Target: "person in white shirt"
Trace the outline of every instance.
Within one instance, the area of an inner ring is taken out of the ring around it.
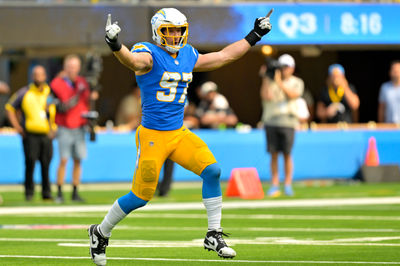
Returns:
[[[387,82],[383,83],[380,89],[379,99],[378,114],[378,122],[385,123],[400,123],[400,60],[396,60],[391,63],[390,73],[389,73],[391,80]]]

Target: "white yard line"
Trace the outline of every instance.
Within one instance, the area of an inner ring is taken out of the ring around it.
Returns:
[[[236,201],[228,201],[223,203],[223,209],[248,209],[271,208],[294,207],[311,207],[334,206],[370,205],[400,204],[400,197],[371,197],[369,198],[356,198],[334,199],[307,199],[285,200],[268,200],[250,201],[246,200]],[[86,205],[82,206],[60,206],[38,207],[0,207],[0,215],[13,214],[46,213],[64,213],[87,212],[105,212],[110,209],[111,205]],[[140,209],[143,211],[159,211],[182,210],[204,210],[203,202],[194,202],[186,203],[151,203]]]
[[[382,241],[387,241],[400,240],[400,236],[388,236],[384,237],[372,237],[350,238],[340,238],[328,240],[302,239],[297,239],[290,237],[258,237],[249,239],[233,238],[226,239],[226,241],[231,247],[239,244],[252,245],[300,245],[323,246],[377,246],[384,247],[388,246],[393,247],[399,247],[400,243],[382,243]],[[155,247],[169,248],[178,247],[182,248],[193,247],[201,247],[204,239],[182,240],[167,241],[165,240],[123,240],[113,239],[112,242],[111,248],[131,247],[138,247],[142,248]],[[58,242],[58,246],[81,247],[88,247],[88,239],[67,239],[45,238],[0,238],[0,242]]]
[[[288,215],[266,214],[256,214],[252,215],[240,214],[224,214],[223,217],[225,219],[238,219],[275,220],[359,220],[366,221],[370,220],[381,221],[400,221],[400,216],[365,216],[343,215]],[[174,213],[149,213],[138,211],[126,217],[126,219],[139,219],[152,218],[175,219],[207,219],[207,214],[196,214]],[[41,217],[77,217],[81,218],[88,217],[100,217],[104,214],[94,213],[90,214],[77,212],[78,213],[50,213],[44,212],[46,213],[21,213],[20,216]]]
[[[372,233],[399,233],[400,229],[378,228],[370,229],[362,228],[364,229],[354,228],[300,228],[292,227],[294,228],[286,227],[282,228],[276,227],[229,227],[229,231],[243,231],[247,232],[251,231],[260,232],[326,232],[349,232]],[[15,230],[80,230],[89,228],[87,224],[57,224],[59,225],[51,224],[4,224],[0,225],[0,229]],[[117,225],[116,230],[148,231],[204,231],[204,227],[185,227],[163,226],[137,226]]]
[[[222,260],[192,259],[186,259],[164,258],[147,258],[111,257],[107,257],[107,260],[147,261],[164,261],[187,262],[205,262],[228,263],[256,263],[263,264],[267,263],[276,264],[362,264],[385,265],[400,265],[400,262],[382,262],[360,261],[298,261],[264,260],[238,260],[234,259],[230,260]],[[54,256],[39,256],[17,255],[0,255],[0,258],[19,258],[42,259],[58,259],[81,260],[90,260],[90,257]]]
[[[236,244],[255,245],[275,245],[273,246],[282,245],[289,245],[312,246],[364,246],[387,247],[400,247],[400,244],[392,243],[350,243],[320,242],[314,241],[284,242],[278,242],[280,243],[272,242],[255,242],[250,240],[248,241],[243,241],[235,244],[235,241],[225,241],[231,246],[235,246]],[[174,244],[175,243],[134,243],[130,244],[114,244],[108,247],[117,248],[178,248],[201,247],[201,243],[186,243],[182,244],[178,243]],[[88,247],[88,244],[78,243],[59,243],[58,246],[73,247]]]

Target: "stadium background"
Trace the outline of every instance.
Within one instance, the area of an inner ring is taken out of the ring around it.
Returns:
[[[0,1],[0,34],[1,38],[0,79],[9,83],[13,92],[28,82],[30,68],[37,63],[45,64],[51,79],[60,69],[63,56],[68,53],[78,53],[89,62],[102,62],[102,71],[98,81],[101,86],[101,95],[96,107],[100,114],[100,125],[113,118],[119,101],[130,89],[135,76],[113,57],[104,43],[104,25],[107,12],[111,13],[122,27],[121,41],[129,46],[139,41],[151,40],[149,19],[157,9],[166,6],[175,6],[188,16],[190,27],[190,43],[203,52],[214,51],[233,41],[240,39],[251,29],[254,17],[261,16],[274,6],[275,10],[272,16],[273,30],[261,44],[273,44],[275,57],[287,51],[295,57],[297,66],[296,74],[301,77],[315,99],[325,83],[327,67],[336,61],[345,67],[347,77],[357,88],[360,97],[359,122],[376,121],[379,85],[388,79],[389,62],[400,57],[400,36],[397,29],[400,23],[396,16],[400,11],[399,4],[363,3],[311,3],[211,1],[91,1],[7,1]],[[329,132],[300,132],[295,148],[295,179],[327,177],[352,177],[363,163],[368,137],[372,135],[377,137],[382,163],[400,163],[400,138],[397,130],[383,131],[362,130],[354,132],[336,130]],[[194,88],[206,80],[214,80],[219,86],[221,91],[228,99],[241,122],[256,126],[261,114],[261,105],[259,97],[260,79],[257,73],[264,59],[259,44],[239,61],[214,72],[195,74],[188,96],[193,97]],[[89,157],[84,164],[83,182],[110,181],[130,181],[136,157],[132,134],[107,133],[99,134],[98,142],[89,144]],[[265,152],[264,138],[261,131],[255,130],[244,137],[234,131],[212,132],[202,130],[198,132],[210,146],[223,168],[223,179],[227,179],[233,167],[257,167],[263,180],[269,179],[268,156]],[[6,134],[0,137],[1,152],[0,183],[22,183],[23,168],[22,153],[18,136]],[[174,176],[178,180],[192,180],[196,178],[179,168]],[[55,150],[51,172],[53,180],[58,157]],[[98,75],[88,63],[86,70],[86,75]],[[117,162],[107,155],[116,154],[122,159]],[[230,153],[226,153],[226,147],[236,147]],[[100,165],[110,168],[106,172]]]

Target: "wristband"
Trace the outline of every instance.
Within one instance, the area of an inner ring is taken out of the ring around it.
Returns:
[[[261,37],[256,33],[254,29],[252,30],[251,30],[249,34],[244,38],[251,46],[254,46],[257,42],[261,40]]]
[[[119,39],[112,40],[110,39],[106,36],[105,38],[106,42],[112,51],[115,52],[120,51],[122,47],[121,43],[117,40]]]

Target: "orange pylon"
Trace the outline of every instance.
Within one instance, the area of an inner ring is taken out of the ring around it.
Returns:
[[[264,199],[264,193],[260,179],[256,168],[234,168],[231,173],[231,174],[226,191],[226,197],[239,197],[243,199]]]
[[[365,160],[365,165],[368,166],[378,166],[379,164],[379,157],[377,148],[376,141],[375,137],[370,137],[368,143],[368,147]]]

